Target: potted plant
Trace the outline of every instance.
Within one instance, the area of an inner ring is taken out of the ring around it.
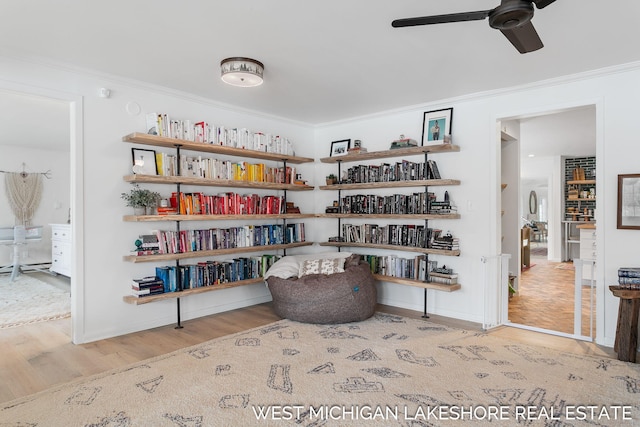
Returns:
[[[146,189],[140,188],[138,184],[134,184],[132,189],[127,193],[122,193],[121,198],[125,201],[127,206],[133,207],[135,215],[153,214],[153,211],[161,197],[159,193]]]
[[[337,183],[337,176],[334,174],[328,174],[330,175],[326,176],[326,184],[329,185],[333,185]]]

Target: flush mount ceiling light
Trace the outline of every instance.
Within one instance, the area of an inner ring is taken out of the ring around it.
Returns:
[[[264,65],[260,62],[253,59],[241,57],[231,57],[221,61],[221,79],[228,84],[241,87],[253,87],[261,85],[263,82],[263,77]]]

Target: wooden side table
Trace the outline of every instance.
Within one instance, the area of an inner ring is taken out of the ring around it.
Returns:
[[[618,286],[608,286],[614,296],[620,298],[619,309],[614,349],[616,351],[618,360],[631,362],[635,363],[638,341],[638,323],[640,307],[640,290],[623,289]]]

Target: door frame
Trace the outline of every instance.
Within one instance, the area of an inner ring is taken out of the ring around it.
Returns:
[[[501,177],[501,159],[500,122],[508,120],[516,120],[529,117],[556,113],[572,109],[590,106],[595,106],[596,144],[596,176],[601,178],[596,181],[596,192],[603,201],[604,186],[604,100],[601,96],[597,98],[587,98],[566,103],[532,107],[519,110],[513,110],[499,114],[493,116],[491,125],[497,128],[497,138],[491,146],[491,158],[494,163],[491,177],[493,193],[492,198],[495,202],[493,216],[495,220],[493,226],[495,239],[491,239],[493,253],[500,254],[502,248],[500,235],[501,225],[501,197],[500,193]],[[598,266],[595,277],[596,312],[596,331],[595,342],[604,346],[604,322],[605,296],[604,273],[606,267],[604,263],[604,239],[601,232],[596,237],[596,262]],[[497,289],[498,294],[492,296],[497,303],[492,306],[499,311],[487,315],[497,319],[501,325],[511,325],[508,321],[508,304],[500,303],[508,300],[508,287],[505,283]],[[597,209],[595,215],[595,222],[603,224],[606,218],[605,209]],[[577,336],[569,335],[574,338],[582,338]],[[550,332],[545,330],[541,332]]]
[[[40,96],[66,102],[69,108],[70,143],[70,199],[72,242],[71,278],[70,282],[71,298],[71,338],[73,343],[81,342],[84,335],[84,238],[84,178],[84,168],[83,161],[84,155],[83,132],[83,97],[79,95],[55,90],[25,85],[0,79],[0,90],[20,94]]]

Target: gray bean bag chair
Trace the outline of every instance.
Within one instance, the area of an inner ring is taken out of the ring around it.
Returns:
[[[266,279],[268,287],[273,297],[273,306],[276,313],[281,317],[300,322],[319,324],[332,324],[353,322],[365,320],[374,314],[377,301],[377,293],[375,281],[366,262],[358,260],[360,256],[356,255],[345,259],[344,272],[329,274],[312,274],[284,279],[276,276],[271,276]]]

